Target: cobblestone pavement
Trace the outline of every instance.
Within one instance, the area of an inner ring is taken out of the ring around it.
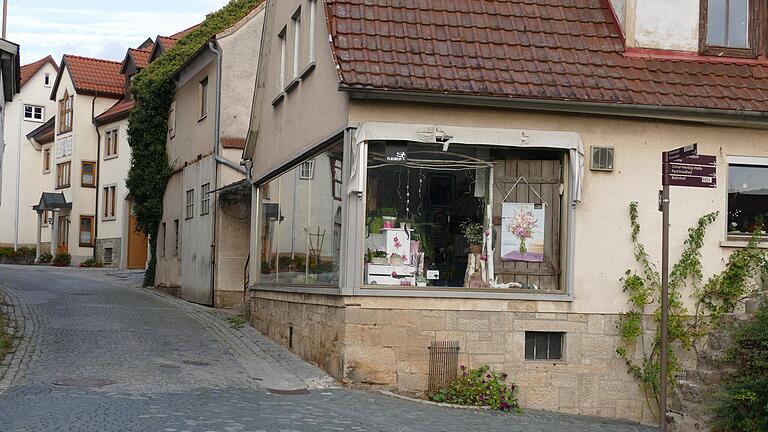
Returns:
[[[136,272],[40,267],[0,266],[0,289],[11,306],[3,306],[16,322],[16,331],[20,338],[15,352],[0,367],[0,431],[331,431],[560,431],[577,432],[610,431],[622,432],[654,430],[634,424],[531,410],[521,414],[499,414],[487,411],[459,410],[412,402],[376,393],[339,388],[331,378],[249,327],[233,328],[226,319],[231,313],[191,304],[137,287],[142,277]]]

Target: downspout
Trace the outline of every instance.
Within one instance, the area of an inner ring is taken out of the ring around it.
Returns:
[[[223,163],[225,159],[220,156],[221,106],[222,68],[222,53],[215,40],[209,40],[209,47],[216,56],[216,85],[215,108],[214,145],[214,168],[213,173],[214,179],[214,189],[218,189],[218,163]],[[217,230],[218,200],[212,200],[214,205],[212,217],[213,221],[212,226],[211,263],[211,305],[215,307],[215,280],[216,276]]]
[[[14,236],[14,251],[18,251],[19,245],[20,199],[21,162],[22,142],[22,138],[23,132],[22,132],[24,109],[23,101],[19,99],[19,125],[18,132],[19,134],[17,146],[16,189],[15,205]],[[5,19],[4,17],[3,26],[5,25]]]
[[[98,95],[97,91],[92,100],[92,123],[96,129],[97,139],[97,152],[95,180],[96,186],[95,211],[94,214],[94,225],[93,252],[92,257],[96,260],[97,250],[97,244],[96,240],[98,235],[99,205],[99,196],[100,174],[100,143],[101,145],[99,127],[95,121],[95,102]]]

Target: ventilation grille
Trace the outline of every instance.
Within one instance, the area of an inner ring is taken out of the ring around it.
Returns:
[[[611,147],[591,147],[591,170],[602,171],[613,171],[614,163],[614,149]]]

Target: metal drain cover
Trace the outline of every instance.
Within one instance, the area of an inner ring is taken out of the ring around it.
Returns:
[[[289,390],[277,389],[267,389],[269,392],[274,394],[281,395],[299,395],[310,394],[310,391],[304,388],[300,388],[302,389],[293,389]]]
[[[80,387],[84,388],[95,387],[102,387],[114,384],[117,382],[106,379],[85,377],[83,378],[65,378],[52,383],[52,384],[56,386],[67,387]]]
[[[209,363],[204,361],[190,360],[182,360],[182,363],[189,365],[196,366],[208,366],[211,364]]]

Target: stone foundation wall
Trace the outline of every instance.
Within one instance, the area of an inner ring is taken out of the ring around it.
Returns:
[[[96,239],[96,258],[103,263],[105,267],[112,267],[119,268],[121,261],[121,238],[112,238],[108,239]],[[110,248],[112,249],[111,256],[111,262],[107,263],[105,258],[107,258],[105,250]]]
[[[292,350],[304,358],[318,365],[345,383],[381,387],[405,394],[422,396],[427,388],[429,356],[427,347],[432,340],[457,340],[461,344],[459,362],[473,368],[487,363],[494,370],[508,373],[510,380],[520,386],[521,406],[577,414],[621,418],[649,423],[655,422],[655,409],[651,410],[636,380],[628,374],[625,362],[614,352],[621,341],[616,327],[619,315],[536,312],[537,302],[514,302],[491,300],[470,301],[446,299],[362,298],[253,291],[251,305],[251,323],[266,335],[284,345],[289,346],[289,326],[293,326]],[[525,361],[525,331],[565,332],[564,360],[559,361]],[[687,365],[690,360],[684,357],[680,360]]]
[[[243,295],[242,291],[218,290],[214,290],[214,307],[219,308],[237,308],[242,307],[243,303]]]

